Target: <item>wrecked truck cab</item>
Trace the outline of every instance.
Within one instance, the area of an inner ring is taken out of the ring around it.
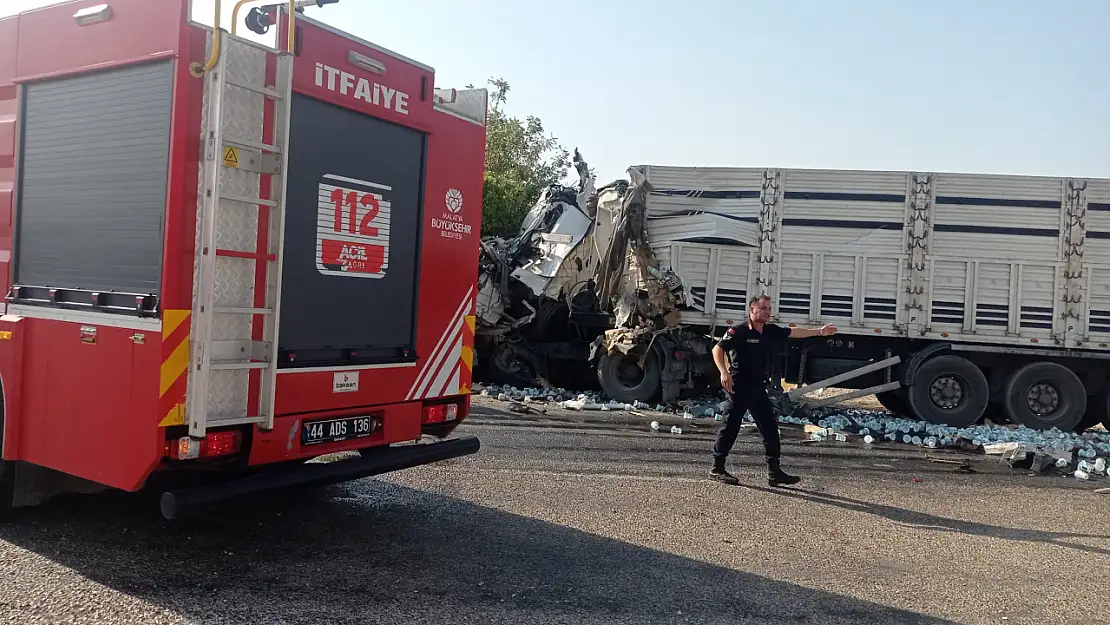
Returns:
[[[477,373],[483,380],[515,386],[543,386],[550,375],[570,386],[582,386],[582,364],[589,358],[589,344],[613,323],[597,295],[594,282],[599,255],[593,240],[596,190],[587,165],[576,151],[574,163],[579,175],[578,185],[550,185],[525,216],[520,231],[513,238],[487,237],[482,241],[479,262],[476,339]]]
[[[581,179],[576,187],[552,185],[526,215],[519,234],[511,239],[489,238],[483,241],[480,263],[477,334],[479,373],[484,380],[516,386],[544,386],[553,381],[562,386],[600,388],[612,398],[629,403],[675,400],[683,389],[704,388],[704,337],[681,330],[681,310],[694,308],[697,299],[678,275],[656,257],[648,239],[646,199],[652,188],[641,170],[629,169],[629,180],[618,180],[595,190],[585,162],[576,151],[575,164]]]

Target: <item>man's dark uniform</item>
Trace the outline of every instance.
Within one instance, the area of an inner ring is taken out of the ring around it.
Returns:
[[[750,412],[763,439],[768,470],[768,482],[774,484],[791,484],[800,480],[782,472],[779,463],[781,445],[778,428],[778,421],[767,393],[770,375],[772,354],[780,353],[790,334],[790,329],[770,323],[765,323],[761,332],[753,329],[749,321],[729,328],[717,345],[728,355],[734,391],[730,394],[731,409],[722,428],[718,431],[713,450],[714,466],[710,475],[716,479],[728,476],[721,481],[736,481],[725,470],[725,461],[734,444],[741,427],[745,412]]]

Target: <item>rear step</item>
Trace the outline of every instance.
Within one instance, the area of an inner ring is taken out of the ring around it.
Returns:
[[[480,448],[479,438],[470,436],[434,443],[382,448],[369,456],[327,463],[300,463],[276,467],[242,478],[220,483],[185,488],[162,493],[160,505],[162,514],[168,521],[178,518],[184,511],[200,505],[259,492],[294,486],[333,484],[418,466],[476,453]]]

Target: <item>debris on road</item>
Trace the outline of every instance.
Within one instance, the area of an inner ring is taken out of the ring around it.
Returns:
[[[1052,430],[1043,431],[1017,426],[988,423],[960,428],[906,419],[884,411],[825,407],[798,414],[780,415],[779,422],[784,425],[798,426],[805,436],[804,443],[809,444],[858,442],[870,446],[887,443],[908,444],[929,450],[997,456],[1013,468],[1042,473],[1054,468],[1082,480],[1098,477],[1109,477],[1107,463],[1110,453],[1110,432],[1090,430],[1081,433]],[[524,388],[489,386],[482,391],[482,395],[510,402],[548,402],[561,408],[579,411],[619,411],[644,418],[652,411],[691,421],[723,421],[730,407],[727,401],[721,401],[723,393],[682,400],[669,406],[650,406],[638,401],[631,404],[610,399],[597,392],[580,393],[558,388]],[[750,414],[744,414],[744,425],[750,427],[754,422]],[[970,465],[961,465],[956,471],[971,472]],[[652,429],[657,430],[658,421],[652,421]]]

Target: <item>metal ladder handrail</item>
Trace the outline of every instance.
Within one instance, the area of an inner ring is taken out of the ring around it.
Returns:
[[[222,0],[214,0],[213,41],[212,49],[208,58],[203,65],[196,62],[191,63],[189,67],[190,74],[195,78],[199,78],[213,69],[216,65],[222,52],[221,44],[223,29],[221,28]],[[295,17],[298,0],[288,0],[288,8],[289,16],[287,34],[287,44],[286,51],[293,51],[295,42]],[[259,0],[239,0],[233,8],[232,17],[231,34],[235,37],[237,30],[239,10],[245,5]]]

